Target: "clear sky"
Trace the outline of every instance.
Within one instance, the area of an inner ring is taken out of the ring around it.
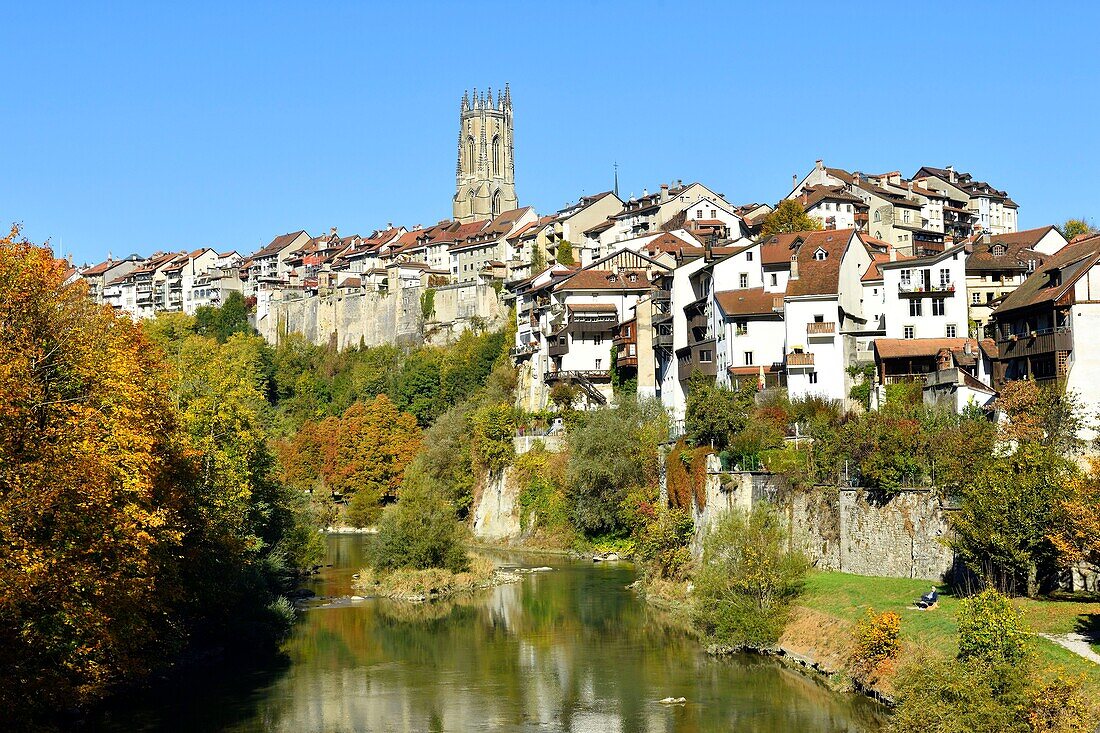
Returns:
[[[8,40],[0,73],[5,99],[0,135],[5,171],[0,183],[0,221],[22,221],[26,236],[72,254],[78,263],[127,254],[208,246],[250,252],[286,230],[369,232],[388,223],[432,223],[451,214],[459,102],[465,88],[511,85],[516,119],[516,175],[519,200],[547,213],[584,194],[610,188],[616,160],[623,196],[676,179],[703,181],[735,203],[778,200],[817,158],[849,170],[911,174],[921,165],[954,166],[1009,192],[1021,207],[1021,226],[1030,228],[1076,216],[1100,216],[1095,187],[1100,161],[1097,118],[1100,53],[1089,35],[1100,19],[1096,6],[1025,2],[760,4],[552,2],[439,4],[306,2],[58,3],[2,1],[0,23]]]

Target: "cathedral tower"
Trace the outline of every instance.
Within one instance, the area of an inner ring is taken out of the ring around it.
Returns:
[[[453,202],[453,218],[463,222],[491,218],[503,212],[518,208],[514,180],[513,141],[513,114],[509,87],[507,85],[494,104],[492,89],[480,96],[475,88],[472,99],[464,93],[461,104],[456,175],[456,192]]]

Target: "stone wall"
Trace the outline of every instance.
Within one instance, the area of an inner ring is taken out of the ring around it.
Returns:
[[[939,580],[949,573],[954,563],[954,554],[946,542],[949,536],[948,510],[942,507],[934,491],[926,489],[908,489],[888,495],[852,488],[816,487],[813,491],[791,495],[785,506],[796,540],[820,568],[856,574]]]
[[[256,323],[257,329],[269,343],[275,343],[288,333],[299,333],[312,343],[319,345],[334,343],[338,349],[359,346],[375,346],[390,343],[449,343],[470,327],[476,326],[493,330],[503,326],[508,316],[508,311],[494,288],[486,284],[467,283],[436,288],[433,318],[425,325],[421,308],[421,288],[407,288],[388,293],[342,294],[271,300],[267,314]]]
[[[776,504],[787,518],[792,530],[792,542],[806,553],[818,568],[863,575],[941,580],[954,566],[954,554],[946,544],[950,531],[947,509],[942,506],[933,490],[907,489],[888,496],[853,488],[817,487],[808,492],[788,492],[780,475],[763,472],[722,472],[716,456],[708,456],[705,505],[701,507],[693,502],[692,516],[695,528],[691,549],[696,558],[701,555],[703,540],[708,530],[727,512],[734,508],[749,511],[756,502],[766,500]],[[668,501],[662,468],[662,501]]]

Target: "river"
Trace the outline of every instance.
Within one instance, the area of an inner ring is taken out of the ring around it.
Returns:
[[[286,645],[284,659],[226,679],[213,677],[174,684],[93,727],[106,731],[358,732],[419,731],[526,731],[699,733],[725,731],[860,733],[881,730],[882,709],[864,698],[837,694],[771,660],[756,657],[710,658],[693,640],[625,588],[635,577],[630,565],[591,564],[558,557],[515,555],[500,558],[515,565],[550,565],[554,570],[456,601],[419,605],[377,600],[337,603],[305,611]],[[322,598],[350,595],[352,576],[361,566],[368,537],[346,534],[327,538],[332,566],[312,581],[312,589]],[[684,705],[664,706],[656,701],[668,697],[686,697]]]

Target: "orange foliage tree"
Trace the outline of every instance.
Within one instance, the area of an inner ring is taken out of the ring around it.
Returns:
[[[0,716],[17,729],[22,718],[94,698],[114,681],[143,672],[157,649],[174,636],[166,610],[175,592],[162,578],[180,538],[176,516],[180,448],[156,353],[133,323],[90,301],[83,283],[64,285],[66,264],[55,259],[49,249],[32,245],[15,228],[0,240]]]
[[[1075,477],[1070,483],[1066,497],[1058,503],[1055,512],[1054,527],[1049,537],[1063,561],[1068,564],[1087,563],[1095,569],[1100,569],[1100,460],[1094,459],[1088,475]]]
[[[291,440],[282,444],[279,450],[285,481],[304,489],[323,488],[349,500],[348,522],[361,525],[373,523],[382,504],[395,498],[406,468],[421,448],[421,432],[413,415],[399,410],[386,395],[378,395],[372,401],[355,403],[340,416],[305,424]]]

